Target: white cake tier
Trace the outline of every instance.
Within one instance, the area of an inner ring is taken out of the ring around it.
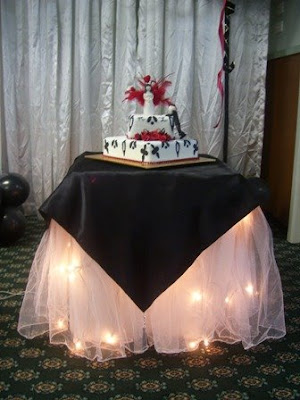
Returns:
[[[149,116],[141,114],[134,114],[129,117],[130,120],[129,125],[129,129],[127,133],[127,138],[133,138],[137,134],[141,134],[144,130],[151,131],[156,131],[154,130],[162,131],[169,135],[173,138],[174,136],[173,132],[174,124],[174,120],[173,116],[161,115],[153,115]]]
[[[163,141],[148,141],[129,139],[125,136],[118,137],[108,137],[104,139],[103,146],[103,154],[110,157],[147,163],[156,163],[170,161],[192,159],[198,159],[198,144],[197,140],[188,138],[189,139],[174,140],[162,142]]]

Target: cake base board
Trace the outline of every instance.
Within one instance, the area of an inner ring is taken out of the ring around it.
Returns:
[[[141,168],[146,169],[150,169],[166,167],[195,164],[216,162],[216,159],[212,159],[207,157],[199,156],[198,158],[192,159],[167,161],[165,162],[150,163],[137,161],[129,160],[118,158],[111,157],[101,154],[95,154],[93,155],[86,155],[85,157],[91,159],[105,161],[120,164],[132,166]]]

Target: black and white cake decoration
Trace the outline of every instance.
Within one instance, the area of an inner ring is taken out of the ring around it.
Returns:
[[[160,164],[165,162],[198,159],[198,144],[196,140],[187,138],[181,127],[176,107],[169,98],[165,96],[167,87],[172,83],[165,78],[157,80],[148,75],[138,80],[139,85],[138,89],[132,87],[125,92],[125,100],[136,100],[143,108],[143,114],[134,114],[129,117],[129,128],[125,136],[113,136],[106,138],[103,142],[103,153],[110,158],[120,159],[142,163],[149,163]],[[168,106],[168,110],[166,114],[155,114],[155,108],[157,105]]]

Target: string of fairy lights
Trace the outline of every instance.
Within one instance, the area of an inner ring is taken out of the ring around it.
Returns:
[[[76,283],[83,280],[82,273],[83,271],[83,267],[80,262],[77,253],[73,259],[71,254],[72,250],[71,242],[68,242],[66,247],[69,261],[65,264],[60,264],[57,268],[60,278],[65,279],[69,282],[69,290],[76,291]],[[114,346],[117,349],[121,341],[120,335],[105,328],[103,328],[102,332],[99,336],[99,346],[109,346],[113,350]],[[207,292],[196,289],[190,291],[190,302],[192,305],[196,305],[208,303],[210,296],[208,292]],[[70,330],[68,316],[64,318],[60,317],[54,324],[56,333],[62,333]],[[187,340],[187,347],[190,351],[197,349],[200,343],[202,342],[206,348],[210,343],[210,337],[204,337],[200,339]],[[85,349],[85,342],[83,338],[73,337],[73,347],[71,350],[75,353],[82,354]],[[246,282],[244,287],[242,289],[249,298],[260,295],[258,291],[256,291],[252,282]],[[228,293],[224,298],[224,305],[227,307],[231,307],[235,301],[235,293]],[[252,223],[252,215],[250,213],[237,224],[244,227]]]

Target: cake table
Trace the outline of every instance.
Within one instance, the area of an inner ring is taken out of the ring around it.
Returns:
[[[84,357],[101,361],[126,356],[127,352],[142,353],[153,344],[157,352],[174,353],[195,350],[202,341],[206,344],[216,340],[228,343],[241,342],[246,350],[269,338],[279,338],[285,335],[284,309],[281,282],[273,251],[272,234],[260,206],[260,193],[249,181],[218,160],[213,163],[146,170],[86,158],[84,153],[76,159],[62,182],[40,208],[40,212],[49,225],[38,247],[31,269],[20,313],[18,328],[19,334],[31,339],[48,331],[50,343],[65,344],[72,351]]]

